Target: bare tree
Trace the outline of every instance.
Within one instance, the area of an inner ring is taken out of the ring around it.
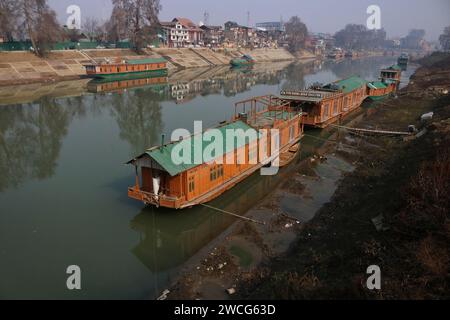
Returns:
[[[83,26],[83,30],[88,37],[90,41],[94,41],[97,37],[97,34],[99,30],[100,25],[98,19],[97,19],[93,17],[89,17],[87,18],[86,18],[84,23]]]
[[[56,14],[48,5],[46,0],[20,0],[19,3],[22,16],[24,21],[23,25],[31,41],[35,53],[40,56],[44,55],[53,43],[61,39],[61,28],[56,19]]]
[[[302,48],[304,48],[306,38],[308,34],[308,31],[306,26],[301,20],[298,16],[293,16],[285,25],[286,32],[286,36],[289,46],[289,50],[292,52],[296,52]]]
[[[110,30],[114,33],[114,37],[119,40],[125,35],[130,41],[133,47],[136,51],[140,51],[147,41],[151,40],[155,36],[158,23],[158,15],[161,9],[160,0],[113,0],[113,12],[109,24]]]
[[[16,0],[0,0],[0,35],[5,37],[7,41],[13,41],[16,34],[17,34],[17,30],[19,15],[19,8],[18,4]]]
[[[376,30],[369,30],[365,25],[351,24],[347,24],[345,28],[337,32],[334,37],[336,41],[336,45],[343,48],[348,49],[354,50],[371,49],[383,47],[385,43],[386,37],[386,33],[384,29]]]

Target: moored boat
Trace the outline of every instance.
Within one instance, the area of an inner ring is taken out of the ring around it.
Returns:
[[[223,139],[217,141],[214,134],[214,142],[222,147],[215,149],[213,154],[205,160],[204,150],[211,150],[211,138],[206,138],[212,134],[210,130],[150,149],[143,154],[127,162],[135,167],[136,175],[136,184],[128,189],[128,196],[133,199],[141,201],[147,205],[177,209],[182,209],[209,202],[268,164],[279,162],[277,167],[285,165],[292,160],[292,155],[299,151],[295,147],[299,142],[303,134],[303,114],[291,108],[290,103],[273,96],[263,96],[236,103],[233,120],[213,129]],[[174,158],[174,154],[185,147],[190,161],[181,163]],[[273,139],[272,129],[275,129],[277,138]],[[236,134],[232,137],[228,136],[230,131]],[[194,161],[197,156],[200,161]]]
[[[407,66],[409,62],[409,55],[406,53],[402,53],[398,59],[398,65],[403,66]]]
[[[373,81],[367,83],[367,87],[368,93],[367,91],[368,98],[374,101],[382,100],[383,99],[387,97],[392,93],[395,91],[395,85],[392,84],[394,83],[388,84],[387,83],[380,81]]]
[[[339,118],[359,107],[366,98],[366,81],[360,77],[354,76],[324,86],[320,85],[315,85],[306,90],[292,91],[282,91],[280,97],[285,100],[291,102],[292,106],[300,109],[306,114],[304,118],[305,125],[316,127],[324,128],[330,124],[339,120]]]
[[[110,62],[86,65],[85,66],[87,75],[94,78],[107,79],[111,80],[128,78],[132,77],[167,76],[168,72],[166,59],[161,58],[148,58],[144,59],[120,60],[110,63]]]
[[[244,55],[240,58],[236,59],[232,59],[230,62],[231,66],[235,67],[239,67],[252,65],[256,62],[255,61],[251,56],[248,55]]]

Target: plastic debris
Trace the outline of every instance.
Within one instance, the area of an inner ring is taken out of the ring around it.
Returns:
[[[429,112],[429,113],[424,114],[421,116],[421,120],[423,121],[427,121],[432,119],[434,115],[434,113],[433,112]]]
[[[157,298],[157,300],[166,300],[168,296],[168,295],[170,292],[170,290],[167,290],[167,289],[163,291],[160,297]]]
[[[232,295],[236,293],[236,290],[234,288],[230,288],[226,290],[229,295]]]

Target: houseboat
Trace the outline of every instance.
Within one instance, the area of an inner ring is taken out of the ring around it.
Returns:
[[[239,67],[252,65],[256,62],[255,61],[250,55],[244,55],[240,58],[231,60],[230,63],[232,67]]]
[[[367,85],[365,80],[355,76],[323,86],[319,84],[314,85],[308,89],[296,91],[281,91],[280,98],[290,102],[292,107],[297,108],[306,114],[304,117],[304,123],[309,126],[323,128],[337,121],[343,116],[352,111],[360,106],[367,96]]]
[[[176,164],[173,159],[173,150],[181,147],[181,143],[192,151],[190,156],[196,158],[192,154],[197,152],[198,145],[203,150],[209,146],[211,140],[204,137],[210,130],[180,140],[149,149],[143,154],[128,162],[135,167],[136,177],[135,186],[128,188],[128,196],[147,205],[177,209],[182,209],[208,202],[216,198],[263,167],[279,159],[280,166],[285,165],[291,161],[298,150],[298,145],[303,133],[303,114],[291,108],[290,103],[273,96],[263,96],[240,102],[235,105],[235,114],[231,121],[216,127],[224,139],[218,143],[224,147],[213,154],[214,159],[204,159],[194,164]],[[228,141],[227,133],[229,129],[247,133],[252,130],[255,134]],[[279,139],[275,139],[275,145],[271,138],[271,129],[277,129]]]
[[[342,49],[340,48],[335,48],[328,54],[328,58],[334,60],[339,60],[343,59],[345,55]]]
[[[381,70],[380,80],[376,81],[368,82],[367,85],[367,94],[368,98],[374,101],[380,100],[385,98],[391,94],[397,91],[400,83],[401,75],[401,70],[396,66],[392,66],[389,68]]]
[[[94,78],[107,79],[111,80],[127,78],[135,78],[153,76],[160,77],[167,76],[168,72],[166,59],[161,58],[147,58],[145,59],[119,60],[113,63],[108,62],[95,64],[85,65],[87,75]]]
[[[401,66],[407,66],[409,62],[409,55],[406,53],[402,53],[398,59],[398,65]]]
[[[395,84],[396,90],[399,88],[401,81],[402,72],[402,68],[398,65],[394,65],[387,68],[381,70],[380,80],[384,82],[392,82]]]
[[[351,51],[346,51],[345,53],[345,57],[348,58],[357,58],[358,56],[358,52],[350,50]]]
[[[92,93],[113,92],[122,92],[129,89],[138,88],[144,88],[150,87],[156,90],[161,90],[165,88],[168,84],[168,77],[164,76],[162,77],[151,77],[132,79],[127,79],[121,80],[111,81],[107,79],[94,79],[90,81],[87,85],[88,91]]]
[[[367,92],[368,98],[374,101],[381,100],[385,98],[391,94],[392,93],[396,91],[396,87],[395,82],[389,82],[377,81],[367,82]]]

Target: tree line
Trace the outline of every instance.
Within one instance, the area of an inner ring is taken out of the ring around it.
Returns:
[[[32,50],[41,57],[50,49],[54,43],[67,39],[74,40],[78,37],[78,30],[66,30],[58,23],[55,11],[50,8],[46,0],[0,0],[0,33],[7,41],[22,40],[31,40]],[[86,18],[82,26],[82,30],[91,41],[110,41],[115,42],[126,39],[130,41],[133,48],[138,52],[149,41],[156,36],[156,29],[158,25],[158,15],[162,7],[159,0],[112,0],[113,8],[111,16],[106,22],[102,23],[98,19],[91,17]]]

